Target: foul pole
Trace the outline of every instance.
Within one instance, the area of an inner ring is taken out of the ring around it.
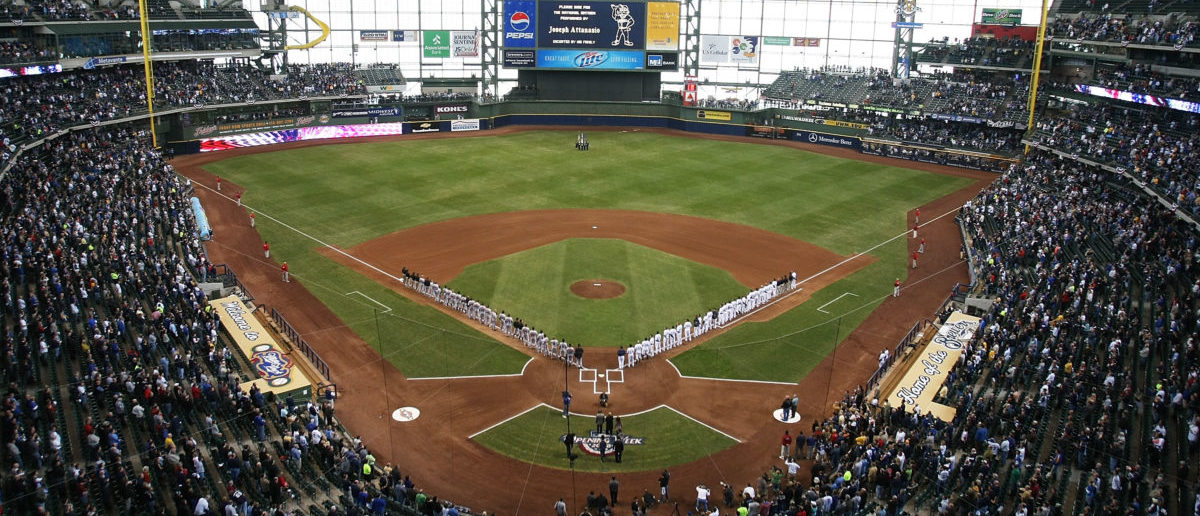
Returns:
[[[149,31],[149,19],[146,4],[146,0],[139,0],[140,25],[146,90],[147,105],[149,112],[150,127],[152,138],[152,143],[155,148],[158,148],[154,106],[154,93],[153,70],[151,58],[151,35]]]
[[[1042,0],[1040,15],[1040,20],[1037,37],[1033,67],[1033,71],[1032,80],[1028,102],[1028,108],[1029,114],[1027,124],[1027,130],[1032,130],[1034,126],[1035,110],[1040,74],[1049,4],[1049,0]],[[1026,154],[1030,151],[1027,144],[1024,149]]]

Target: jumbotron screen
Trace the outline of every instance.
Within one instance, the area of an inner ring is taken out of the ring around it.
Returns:
[[[680,6],[677,1],[627,1],[615,2],[540,0],[505,0],[504,7],[503,63],[505,67],[531,69],[630,71],[672,71],[678,69],[679,53],[679,18]]]

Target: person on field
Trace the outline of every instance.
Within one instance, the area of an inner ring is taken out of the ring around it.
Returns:
[[[270,247],[268,242],[264,241],[263,246],[264,255],[266,259],[270,259]]]
[[[893,293],[893,297],[898,297],[900,294],[901,281],[897,278],[894,283]]]
[[[283,282],[290,282],[289,275],[289,268],[286,261],[282,263],[281,268]]]

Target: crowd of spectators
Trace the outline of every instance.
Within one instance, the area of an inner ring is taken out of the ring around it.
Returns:
[[[137,0],[93,0],[91,5],[79,0],[23,0],[20,6],[12,0],[0,0],[0,20],[45,21],[92,21],[135,20],[140,19]],[[147,2],[149,14],[152,19],[222,18],[227,19],[251,17],[241,5],[214,7],[200,7],[181,2],[180,9],[176,10],[165,0],[151,0]]]
[[[893,406],[876,390],[847,392],[830,417],[813,422],[806,432],[784,438],[785,460],[742,488],[724,486],[724,505],[769,509],[768,514],[900,514],[903,509],[920,514],[1165,514],[1169,505],[1192,514],[1196,472],[1190,463],[1200,437],[1199,350],[1196,345],[1198,280],[1194,233],[1163,208],[1113,180],[1108,172],[1036,150],[1024,163],[1012,167],[958,212],[979,278],[978,295],[994,301],[982,312],[983,321],[934,400],[957,409],[949,423],[911,406]],[[797,460],[814,460],[810,475],[801,476]]]
[[[0,353],[7,357],[0,378],[5,388],[0,430],[0,454],[7,465],[0,474],[0,507],[14,514],[52,513],[57,514],[326,514],[327,506],[339,506],[343,515],[396,509],[402,505],[428,514],[449,505],[423,493],[397,467],[377,463],[359,439],[345,433],[335,421],[333,402],[286,399],[238,387],[254,373],[248,361],[232,352],[197,282],[219,281],[217,268],[206,260],[188,203],[190,186],[174,172],[161,153],[148,147],[145,128],[107,126],[74,132],[49,141],[19,158],[0,181],[2,313],[8,331],[0,343]]]
[[[1028,113],[1024,101],[1028,88],[1028,78],[1023,74],[958,69],[951,73],[937,73],[906,79],[894,79],[886,69],[859,70],[850,72],[805,69],[783,72],[764,92],[764,97],[772,101],[773,105],[799,106],[808,101],[841,105],[858,104],[921,112],[960,115],[1000,120],[1023,121]]]
[[[1101,86],[1107,89],[1115,89],[1153,95],[1190,100],[1200,98],[1200,78],[1177,76],[1163,74],[1153,71],[1151,65],[1138,63],[1130,67],[1121,66],[1113,69],[1097,70],[1093,78],[1082,82]]]
[[[1081,14],[1075,17],[1059,16],[1047,26],[1047,36],[1054,39],[1102,41],[1144,45],[1169,46],[1180,48],[1198,46],[1200,42],[1196,40],[1200,33],[1200,23],[1194,20],[1171,17],[1161,17],[1116,16],[1111,13],[1103,14]]]
[[[1046,145],[1082,157],[1123,169],[1132,176],[1159,192],[1185,212],[1200,216],[1200,200],[1196,197],[1200,186],[1200,160],[1197,156],[1200,143],[1200,116],[1161,108],[1146,107],[1130,108],[1104,103],[1064,105],[1056,116],[1044,117],[1037,122],[1036,139]]]
[[[926,44],[918,54],[918,61],[922,63],[960,65],[974,65],[1000,67],[1020,67],[1029,66],[1033,58],[1034,43],[1017,38],[971,37],[966,39],[950,41],[946,38],[940,41],[936,40]]]
[[[15,142],[51,134],[58,129],[138,115],[146,112],[142,66],[119,66],[93,70],[79,70],[56,74],[20,77],[0,81],[0,134],[6,146],[5,153],[11,152]],[[285,79],[273,80],[268,72],[251,67],[218,67],[210,62],[192,61],[176,61],[157,64],[155,68],[156,109],[313,96],[360,94],[365,91],[353,75],[349,64],[291,65]]]
[[[885,138],[909,142],[932,144],[947,147],[968,149],[997,154],[1008,154],[1019,150],[1022,131],[1010,128],[993,128],[983,124],[966,123],[932,120],[895,119],[888,117],[877,117],[868,130],[870,135]]]
[[[57,57],[52,50],[31,41],[11,40],[0,41],[0,66],[9,65],[16,65],[52,61],[56,61]]]

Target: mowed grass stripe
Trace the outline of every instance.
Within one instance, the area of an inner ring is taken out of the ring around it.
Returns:
[[[747,290],[727,272],[622,240],[581,238],[566,240],[517,253],[469,267],[447,286],[522,319],[553,338],[564,339],[573,344],[588,346],[626,346],[693,316],[708,308],[745,294]],[[605,279],[623,283],[627,289],[621,297],[607,299],[586,299],[569,292],[571,283],[591,279]],[[492,278],[498,268],[501,272],[494,287]]]
[[[658,408],[649,412],[623,418],[623,427],[627,435],[645,438],[645,444],[626,446],[622,463],[618,464],[610,456],[602,463],[599,457],[585,454],[575,447],[577,457],[574,467],[577,471],[618,473],[664,468],[686,463],[711,455],[736,444],[734,440],[693,421],[667,408]],[[567,433],[567,420],[561,417],[561,411],[543,406],[512,419],[474,437],[479,444],[510,458],[547,467],[565,470],[571,468],[561,437]],[[573,415],[569,418],[571,430],[579,436],[587,436],[589,431],[595,429],[594,417]]]

